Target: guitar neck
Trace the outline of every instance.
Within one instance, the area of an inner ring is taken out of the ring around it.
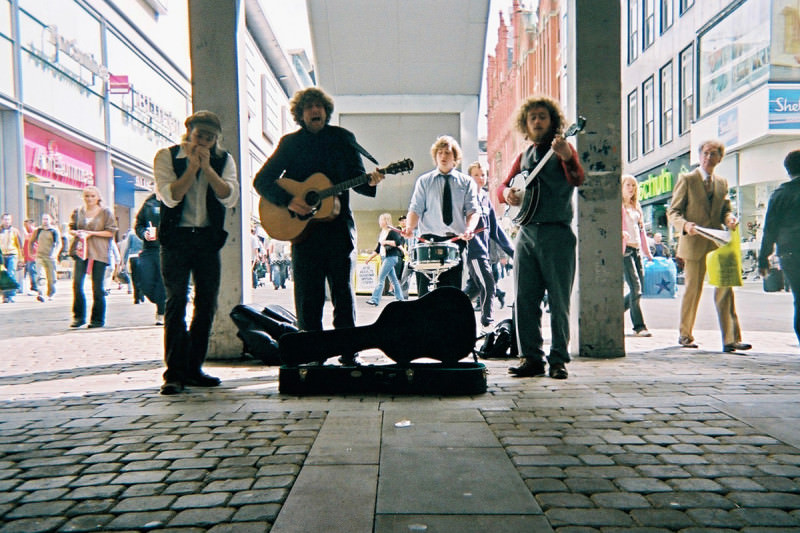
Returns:
[[[369,348],[379,347],[381,343],[380,331],[373,326],[366,326],[318,331],[303,331],[282,336],[279,341],[280,348],[286,358],[294,364],[300,364],[324,360],[331,356],[354,353]]]
[[[328,197],[337,195],[344,191],[358,186],[368,182],[370,178],[369,174],[364,173],[356,177],[337,184],[329,188],[319,192],[320,200]]]
[[[548,151],[542,158],[534,169],[527,177],[525,181],[525,189],[529,186],[538,175],[544,166],[553,155],[554,151],[551,147]]]

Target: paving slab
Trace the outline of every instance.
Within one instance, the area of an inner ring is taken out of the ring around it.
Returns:
[[[523,514],[540,514],[541,510],[515,469],[508,456],[502,448],[472,448],[456,447],[398,448],[390,447],[382,451],[377,510],[378,514]]]

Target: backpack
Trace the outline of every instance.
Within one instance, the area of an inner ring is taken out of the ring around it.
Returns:
[[[514,325],[512,319],[505,319],[498,323],[494,330],[486,334],[481,348],[477,350],[477,355],[482,358],[486,359],[497,358],[514,358],[518,356],[518,349],[516,343],[516,338]]]

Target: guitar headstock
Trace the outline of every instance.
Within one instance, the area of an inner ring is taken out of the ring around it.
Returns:
[[[384,168],[379,170],[384,174],[396,174],[404,172],[410,172],[414,167],[414,162],[410,159],[407,158],[400,161],[395,162],[390,164]]]
[[[575,135],[584,129],[586,122],[586,118],[582,116],[578,116],[576,122],[569,126],[565,132],[564,131],[563,137],[566,138]]]

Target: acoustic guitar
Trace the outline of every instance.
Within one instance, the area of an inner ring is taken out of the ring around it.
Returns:
[[[435,359],[447,364],[454,364],[470,354],[474,347],[476,335],[475,318],[470,299],[459,289],[452,287],[440,287],[414,301],[395,301],[387,304],[376,321],[372,325],[310,332],[305,331],[283,334],[279,340],[279,352],[284,363],[293,365],[314,362],[322,362],[335,355],[350,354],[369,348],[378,348],[397,363],[408,363],[418,358],[426,357]]]
[[[509,182],[508,187],[526,191],[520,206],[512,206],[508,203],[504,214],[505,217],[512,219],[513,223],[517,225],[523,225],[529,222],[537,210],[539,201],[540,193],[539,174],[554,152],[552,146],[538,163],[536,167],[531,172],[523,171],[518,174]],[[571,125],[563,134],[564,138],[575,135],[584,128],[586,121],[585,117],[579,116],[576,122]]]
[[[262,197],[259,204],[259,213],[262,226],[269,236],[274,239],[296,243],[302,241],[310,223],[332,220],[340,213],[340,204],[337,195],[351,188],[367,183],[371,177],[367,173],[335,185],[322,173],[314,173],[302,182],[287,178],[279,178],[276,183],[294,197],[300,196],[313,210],[307,215],[299,215],[286,207],[274,204]],[[384,174],[395,174],[411,171],[414,167],[412,159],[405,159],[376,170]]]

